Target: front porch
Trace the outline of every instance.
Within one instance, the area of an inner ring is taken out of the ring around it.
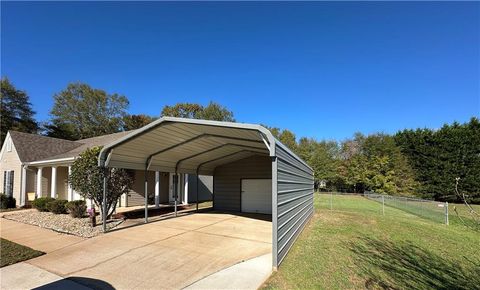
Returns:
[[[24,167],[25,178],[22,195],[28,207],[35,198],[44,197],[49,197],[71,201],[84,199],[80,194],[73,189],[68,181],[68,177],[71,171],[72,161],[68,162],[44,162],[41,164],[32,163]],[[174,200],[173,187],[173,173],[156,171],[147,171],[147,177],[148,185],[147,200],[148,204],[153,206],[158,209],[163,205],[173,204]],[[132,170],[134,180],[131,191],[127,194],[121,196],[116,208],[131,208],[140,207],[144,210],[145,204],[145,194],[144,187],[145,173],[141,170]],[[179,190],[178,201],[180,205],[187,205],[191,202],[196,202],[196,194],[193,194],[194,188],[190,186],[190,181],[193,177],[183,173],[178,180],[178,186]],[[88,208],[94,205],[88,200],[86,200]]]

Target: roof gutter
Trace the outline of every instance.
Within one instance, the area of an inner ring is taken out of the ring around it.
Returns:
[[[64,164],[64,163],[68,163],[75,160],[75,157],[69,157],[65,158],[61,158],[57,159],[45,160],[29,162],[25,162],[24,164],[28,166],[31,165],[53,165],[57,163]]]

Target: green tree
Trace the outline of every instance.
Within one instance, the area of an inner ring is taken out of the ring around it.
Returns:
[[[201,110],[203,110],[203,106],[198,104],[192,103],[177,103],[176,105],[170,106],[166,105],[162,110],[161,115],[163,117],[167,116],[171,117],[188,118],[195,119],[199,119],[199,115]]]
[[[383,193],[394,194],[414,194],[417,185],[413,170],[409,165],[407,159],[396,144],[392,136],[380,133],[367,136],[357,133],[353,139],[344,141],[341,148],[341,160],[338,167],[338,175],[340,182],[346,185],[346,190],[352,190],[356,192],[362,192],[365,190],[370,190]]]
[[[46,130],[46,135],[75,140],[93,137],[118,132],[122,130],[123,124],[123,119],[127,113],[126,110],[129,104],[128,99],[124,96],[116,94],[110,94],[102,90],[93,88],[86,84],[82,83],[73,83],[68,85],[66,89],[54,95],[54,104],[51,112],[52,118],[45,128]]]
[[[0,147],[5,139],[8,130],[13,130],[28,133],[37,133],[39,128],[37,123],[34,118],[35,113],[32,109],[32,106],[29,100],[29,97],[25,91],[19,90],[10,82],[8,78],[3,77],[0,82],[1,95],[0,96],[0,141]]]
[[[295,134],[291,131],[287,129],[283,129],[283,130],[277,127],[270,127],[265,125],[261,125],[270,131],[275,138],[285,145],[291,150],[295,153],[297,154],[298,146]],[[311,141],[307,138],[305,138],[304,142]],[[305,154],[306,153],[306,149],[304,149]]]
[[[137,129],[149,124],[150,123],[156,120],[157,118],[142,114],[138,114],[140,115],[127,115],[123,117],[123,130],[127,131]]]
[[[210,102],[206,107],[199,104],[193,103],[178,103],[172,106],[165,106],[162,110],[161,115],[162,117],[166,116],[175,117],[197,119],[221,121],[235,122],[235,120],[232,112],[225,107],[219,104],[214,102]]]
[[[117,202],[122,194],[126,194],[130,191],[133,181],[132,177],[125,169],[111,168],[104,170],[97,165],[99,155],[101,147],[94,147],[83,152],[73,163],[69,177],[69,181],[73,189],[78,192],[81,196],[87,199],[91,199],[98,208],[103,216],[103,179],[107,175],[106,208],[106,217],[109,218],[116,209]]]
[[[72,124],[62,123],[61,123],[57,121],[53,121],[51,120],[50,122],[46,122],[41,124],[42,129],[43,133],[44,134],[50,137],[68,140],[77,140],[79,139],[75,132],[74,128]]]
[[[305,159],[314,170],[314,176],[316,181],[324,180],[326,182],[327,188],[331,190],[335,188],[336,183],[337,179],[337,168],[339,163],[338,154],[338,144],[334,141],[321,141],[313,144],[313,150],[309,159]]]
[[[234,115],[233,117],[233,112],[229,110],[225,107],[219,104],[214,102],[210,102],[207,107],[203,107],[198,116],[201,119],[219,121],[235,122]]]
[[[450,125],[446,124],[443,127],[436,131],[428,129],[406,130],[399,132],[395,135],[395,140],[403,152],[407,157],[420,183],[420,191],[424,197],[429,197],[438,200],[454,201],[459,202],[459,198],[455,193],[455,181],[458,176],[461,181],[459,185],[459,190],[465,192],[470,202],[480,203],[480,122],[478,118],[472,118],[469,122],[462,124],[456,122]]]
[[[279,136],[279,141],[285,145],[291,150],[296,153],[297,151],[297,146],[296,137],[294,133],[286,129],[282,130]]]

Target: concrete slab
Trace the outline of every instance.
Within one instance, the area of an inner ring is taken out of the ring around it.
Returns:
[[[207,227],[201,228],[196,230],[205,233],[216,234],[220,234],[227,236],[258,241],[269,243],[271,243],[272,237],[272,229],[271,222],[245,217],[237,217],[233,219],[224,220],[223,222],[214,224]]]
[[[5,219],[6,218],[0,218],[0,237],[29,247],[33,249],[48,253],[67,247],[86,240],[86,239],[76,236],[58,233],[51,230],[42,228],[35,226],[22,223]]]
[[[77,283],[34,266],[26,263],[21,262],[16,264],[1,268],[0,269],[0,289],[58,289],[81,290],[85,290],[89,288]]]
[[[223,269],[249,259],[271,253],[271,231],[263,229],[271,224],[267,222],[229,214],[208,213],[188,215],[124,229],[93,238],[28,261],[31,264],[64,277],[81,277],[93,282],[85,284],[95,288],[95,281],[105,282],[118,289],[180,289]],[[248,228],[239,233],[234,231],[244,225]],[[218,226],[225,222],[226,226]]]
[[[190,214],[176,218],[172,218],[152,223],[153,226],[167,227],[185,230],[196,230],[208,226],[210,226],[219,222],[234,218],[236,217],[232,215],[220,214],[206,214]]]
[[[208,276],[190,285],[184,289],[192,290],[197,289],[258,289],[272,273],[272,256],[271,253],[239,263]]]

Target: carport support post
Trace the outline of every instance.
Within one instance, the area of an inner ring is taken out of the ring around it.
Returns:
[[[103,229],[104,234],[107,230],[106,227],[106,222],[107,212],[106,214],[107,209],[106,200],[107,200],[106,196],[107,186],[107,170],[104,166],[103,171],[104,171],[103,184],[103,199],[102,201],[103,213],[102,215]]]
[[[148,172],[146,167],[144,173],[145,188],[144,193],[145,191],[145,223],[148,223],[148,187],[147,174]]]
[[[175,217],[177,217],[177,207],[178,185],[178,174],[179,173],[175,172],[174,179],[174,207]]]
[[[199,173],[197,168],[196,177],[196,212],[198,212],[199,202],[199,192],[198,194],[199,186],[199,175],[198,175]]]

